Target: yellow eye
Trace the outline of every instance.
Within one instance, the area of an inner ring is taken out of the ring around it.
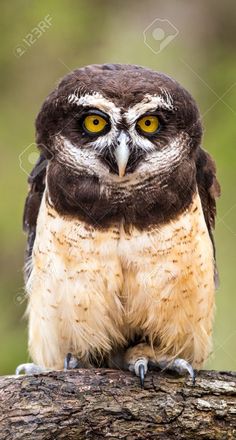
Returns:
[[[141,130],[143,132],[148,134],[152,134],[156,132],[158,130],[159,126],[159,121],[157,116],[153,115],[146,115],[148,116],[144,116],[137,121],[137,125]]]
[[[106,126],[108,124],[106,120],[102,117],[96,114],[92,114],[94,115],[90,115],[86,116],[83,123],[86,130],[91,133],[98,133],[102,131]]]

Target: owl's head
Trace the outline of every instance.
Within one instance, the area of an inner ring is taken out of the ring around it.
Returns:
[[[145,182],[149,182],[147,190],[151,191],[152,183],[160,187],[169,186],[170,175],[174,183],[177,169],[181,180],[185,178],[187,186],[191,187],[193,178],[192,159],[197,148],[200,144],[202,131],[198,109],[191,95],[174,80],[163,74],[142,67],[130,65],[92,65],[74,71],[64,78],[46,100],[36,120],[37,140],[39,147],[49,160],[48,180],[52,195],[56,179],[63,181],[63,188],[67,187],[68,192],[76,197],[77,186],[88,188],[88,181],[93,187],[96,195],[101,201],[103,196],[112,199],[119,187],[124,200],[124,188],[134,188],[142,182],[145,193]]]

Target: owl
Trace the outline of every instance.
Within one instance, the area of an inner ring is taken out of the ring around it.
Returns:
[[[24,228],[28,235],[25,270],[25,282],[28,301],[27,313],[29,322],[29,352],[34,363],[20,365],[16,371],[34,372],[51,369],[104,367],[125,369],[135,373],[143,384],[148,370],[155,368],[173,370],[180,374],[188,374],[194,379],[196,370],[200,369],[210,353],[217,278],[213,234],[216,206],[215,200],[220,191],[213,159],[201,148],[202,129],[200,116],[195,102],[191,96],[178,82],[166,75],[143,67],[132,65],[104,64],[80,68],[67,75],[45,101],[36,120],[36,138],[40,156],[29,178],[29,192],[26,200],[24,216]]]

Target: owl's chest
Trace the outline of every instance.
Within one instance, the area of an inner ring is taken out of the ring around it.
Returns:
[[[155,283],[159,274],[167,282],[175,279],[192,264],[199,268],[205,266],[204,254],[212,258],[212,249],[201,207],[199,196],[197,194],[190,207],[174,221],[151,230],[141,231],[134,228],[126,232],[121,223],[107,229],[96,228],[72,218],[59,216],[43,199],[38,220],[37,231],[33,257],[35,266],[47,271],[51,267],[50,271],[57,275],[61,279],[69,278],[73,282],[83,273],[84,279],[92,280],[103,279],[105,284],[119,292],[128,283],[139,283],[139,277],[153,275]]]

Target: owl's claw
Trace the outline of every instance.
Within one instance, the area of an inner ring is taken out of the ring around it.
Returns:
[[[43,372],[47,370],[42,367],[33,363],[24,363],[26,364],[21,364],[16,368],[15,373],[16,375],[25,374],[38,374]]]
[[[69,352],[66,356],[64,360],[64,369],[67,370],[72,369],[89,368],[91,367],[90,363],[73,355]]]
[[[139,372],[140,382],[141,388],[145,388],[144,387],[145,371],[144,366],[145,365],[141,364],[139,366]]]
[[[193,385],[195,385],[196,375],[196,373],[191,364],[186,361],[186,360],[180,358],[176,358],[172,363],[170,369],[176,371],[178,374],[183,375],[188,372],[192,380]]]
[[[138,359],[133,363],[129,365],[129,370],[135,373],[140,379],[141,388],[144,388],[144,384],[145,376],[148,370],[148,359],[144,357]]]
[[[64,369],[66,370],[79,368],[80,366],[79,361],[76,357],[71,354],[73,353],[68,353],[65,358],[64,361]]]
[[[177,372],[181,377],[187,373],[189,374],[192,380],[193,385],[195,385],[196,375],[196,373],[190,363],[185,360],[181,358],[177,358],[172,361],[166,360],[162,360],[158,362],[150,362],[149,365],[150,369],[157,367],[161,369],[162,370],[169,370]]]

